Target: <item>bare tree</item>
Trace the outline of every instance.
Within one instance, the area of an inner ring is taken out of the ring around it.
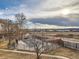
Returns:
[[[26,20],[26,16],[22,13],[19,13],[15,15],[15,17],[19,26],[22,26],[24,24],[24,20]]]
[[[7,28],[7,34],[9,42],[8,43],[8,48],[10,48],[11,42],[11,38],[10,37],[12,33],[11,32],[11,27],[12,21],[8,19]]]
[[[17,24],[19,28],[18,31],[18,35],[20,35],[20,39],[22,39],[22,32],[24,32],[20,30],[23,29],[24,21],[26,20],[26,16],[22,13],[19,13],[15,15],[16,21],[17,19]]]
[[[7,33],[8,43],[7,47],[9,48],[13,48],[11,47],[15,48],[15,44],[12,43],[12,42],[15,37],[13,39],[13,37],[15,34],[15,28],[13,26],[14,23],[12,22],[13,21],[8,19],[7,21],[6,28]]]
[[[52,44],[48,42],[43,38],[39,37],[36,37],[33,33],[33,36],[28,39],[30,39],[29,46],[32,46],[34,49],[35,54],[36,52],[37,59],[40,59],[41,54],[47,52],[51,50],[51,48]]]
[[[49,46],[50,46],[46,40],[45,42],[45,39],[40,37],[36,37],[36,35],[34,35],[36,33],[32,33],[34,34],[32,35],[30,35],[29,39],[28,46],[32,46],[30,47],[35,49],[34,50],[36,53],[37,59],[40,59],[41,54],[48,51],[49,50],[50,50]],[[18,25],[18,26],[22,27],[23,23],[24,25],[24,20],[26,20],[26,19],[23,13],[21,14],[16,14],[15,16],[18,22],[17,21]],[[20,32],[19,33],[20,35]]]

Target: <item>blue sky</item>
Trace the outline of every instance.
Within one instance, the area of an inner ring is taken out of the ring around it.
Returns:
[[[49,25],[62,26],[79,26],[79,0],[0,0],[0,18],[8,19],[15,20],[15,14],[20,13],[24,13],[24,15],[28,18],[26,19],[31,21],[29,22],[38,23],[43,25],[47,25],[51,26]]]
[[[21,0],[0,0],[0,7],[1,9],[10,8],[14,6],[17,6],[21,4]]]

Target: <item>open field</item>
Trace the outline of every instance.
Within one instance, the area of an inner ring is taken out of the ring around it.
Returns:
[[[26,59],[27,58],[28,59],[30,56],[27,55],[27,56],[23,54],[12,53],[8,52],[0,51],[0,59]]]
[[[0,48],[7,48],[8,40],[0,40]]]
[[[79,51],[70,49],[68,48],[60,48],[58,49],[57,49],[49,53],[49,54],[62,56],[67,57],[71,59],[79,59]]]
[[[30,33],[35,34],[39,36],[52,37],[58,37],[62,38],[63,37],[68,38],[72,38],[79,39],[79,32],[32,32]]]
[[[33,33],[42,34],[40,33],[49,34],[63,34],[67,35],[68,34],[72,34],[79,35],[79,32],[30,32]]]
[[[35,53],[25,52],[12,50],[8,50],[0,49],[0,59],[36,59],[36,54]],[[42,54],[41,59],[68,59],[70,58],[62,57],[63,56],[58,56],[50,55]]]
[[[54,55],[62,56],[67,57],[71,59],[79,59],[79,58],[78,54],[79,56],[79,51],[70,49],[69,48],[65,48],[61,47],[62,48],[59,48],[55,50],[54,49],[51,53],[50,51],[49,54]],[[13,53],[9,52],[0,51],[0,59],[36,59],[36,56],[35,55],[23,54],[19,53],[21,54],[17,53]],[[50,37],[54,36],[52,35],[55,34],[60,34],[67,35],[71,34],[76,35],[73,37],[79,37],[79,32],[45,32],[41,33],[39,32],[34,33],[37,35],[41,35],[45,36],[43,35],[47,36],[46,35]],[[6,40],[2,41],[0,41],[0,48],[6,48],[7,46],[8,40],[4,41]],[[58,59],[56,58],[42,57],[44,58],[42,59]]]

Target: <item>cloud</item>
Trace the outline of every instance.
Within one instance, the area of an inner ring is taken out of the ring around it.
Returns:
[[[68,0],[59,0],[61,1],[55,0],[26,0],[28,1],[24,0],[23,0],[21,4],[19,6],[15,6],[14,8],[14,6],[10,8],[7,8],[3,10],[0,10],[2,12],[0,12],[2,15],[6,14],[4,15],[10,15],[8,16],[12,15],[16,15],[14,14],[23,12],[27,17],[28,18],[32,19],[33,18],[47,18],[60,17],[69,17],[67,15],[71,13],[75,14],[73,13],[79,13],[78,10],[79,12],[78,7],[79,6],[70,6],[72,5],[79,2],[78,0],[70,0],[72,1]],[[65,8],[65,6],[66,6],[66,7]],[[71,7],[68,7],[69,6]],[[76,11],[76,9],[77,9],[77,10]],[[2,13],[3,13],[4,14],[2,14]]]
[[[45,18],[41,19],[43,18],[39,18],[35,19],[29,20],[35,23],[39,23],[46,24],[54,25],[65,26],[79,26],[79,19],[78,18],[74,19],[76,18],[47,18],[43,19]]]
[[[42,2],[40,6],[40,8],[44,9],[47,10],[45,9],[50,10],[54,10],[60,8],[66,8],[64,7],[69,6],[75,3],[79,2],[78,0],[58,0],[60,1],[56,0],[42,0]]]
[[[28,21],[27,21],[25,25],[25,28],[34,29],[53,29],[51,28],[55,29],[60,28],[58,27],[63,28],[61,26],[51,25],[47,24],[35,23]],[[26,25],[27,25],[27,26],[26,27]]]
[[[27,20],[26,24],[23,25],[25,25],[24,28],[35,29],[59,29],[72,28],[79,28],[78,26],[63,26],[53,25],[47,24],[35,23],[28,21]],[[26,25],[27,25],[27,26],[26,27]]]
[[[29,21],[29,19],[33,19],[37,18],[35,19],[42,18],[40,19],[54,18],[67,18],[64,20],[65,19],[61,20],[61,23],[66,24],[73,24],[73,25],[78,22],[79,22],[78,19],[75,18],[79,18],[78,16],[79,12],[79,4],[78,6],[79,1],[77,0],[26,0],[28,1],[24,0],[20,1],[23,2],[19,4],[21,5],[16,6],[8,7],[10,8],[6,7],[5,9],[0,9],[0,18],[10,19],[15,20],[15,19],[14,15],[18,13],[24,13],[26,17]]]

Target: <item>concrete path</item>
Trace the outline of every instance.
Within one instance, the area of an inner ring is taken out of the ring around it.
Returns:
[[[12,50],[0,49],[0,51],[10,52],[17,53],[29,54],[35,55],[35,53],[31,52],[26,52],[22,51]],[[51,55],[46,54],[42,54],[42,56],[54,57],[62,59],[71,59],[66,57],[61,56]]]

